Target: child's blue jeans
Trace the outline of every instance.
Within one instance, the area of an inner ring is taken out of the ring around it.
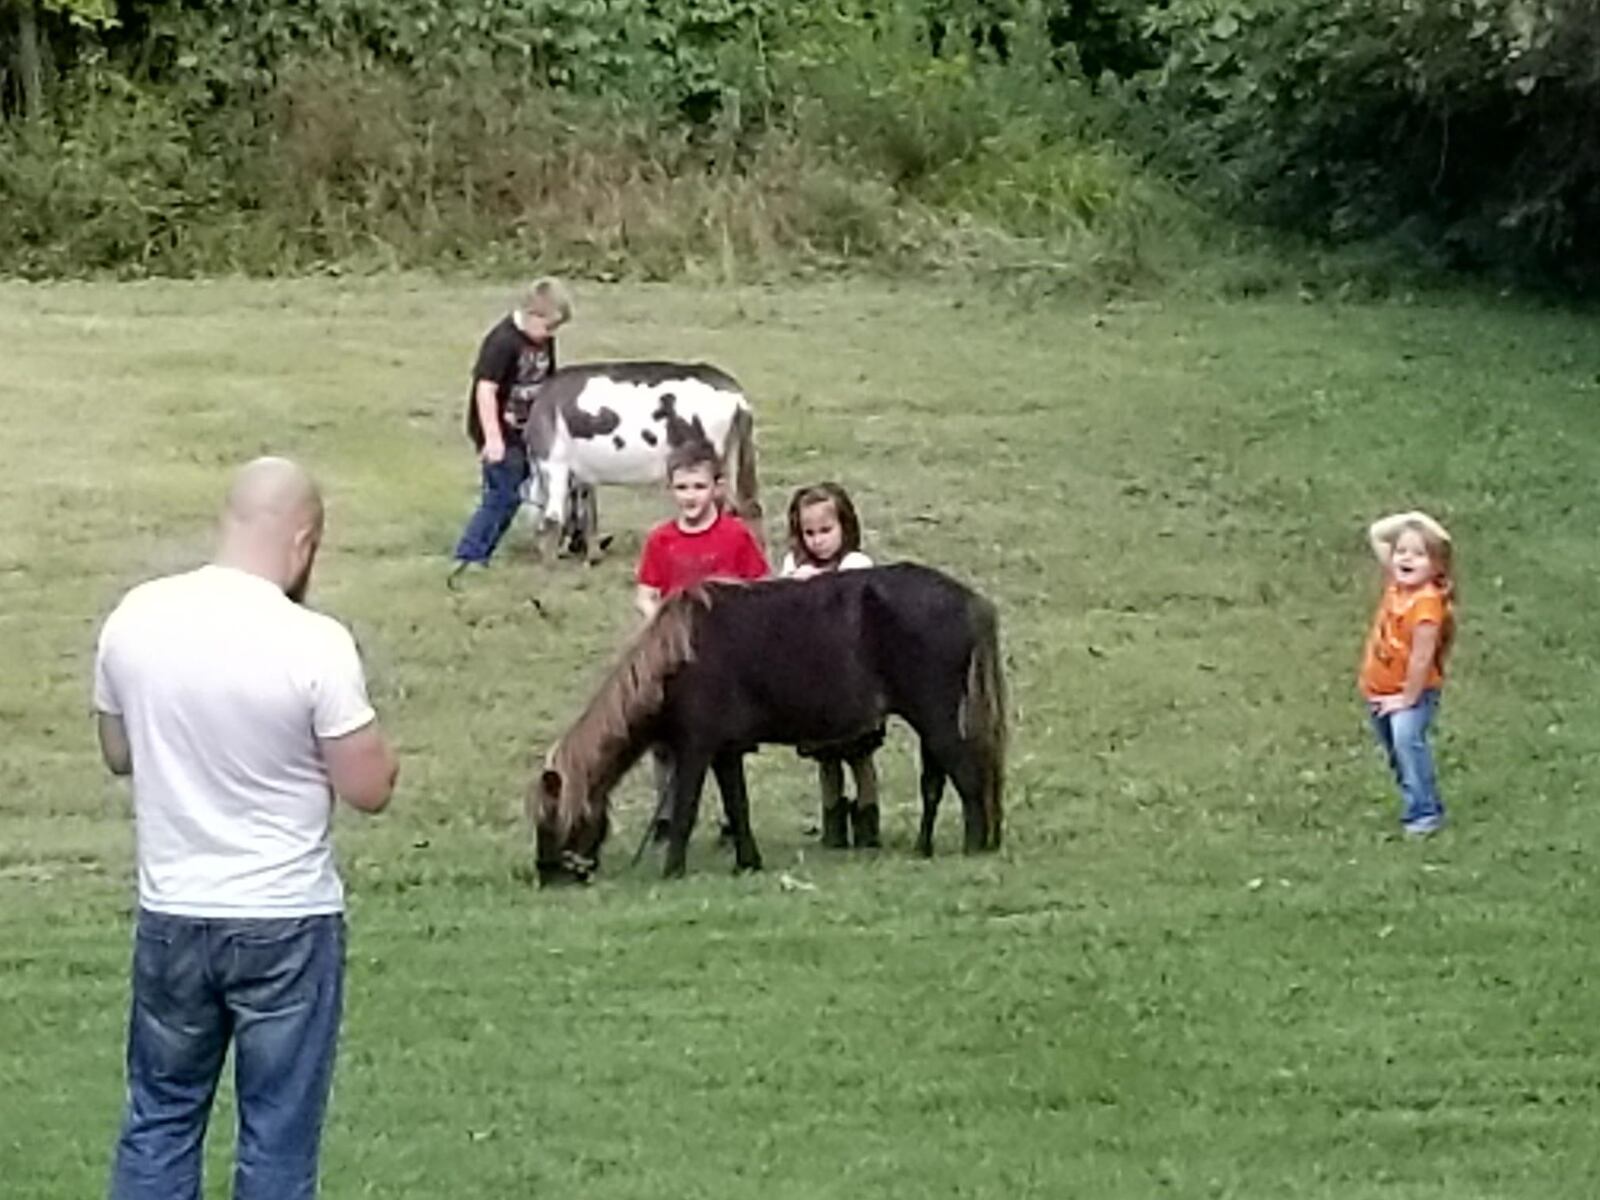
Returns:
[[[482,490],[480,502],[459,541],[454,556],[458,561],[484,563],[489,560],[502,537],[513,522],[521,503],[521,485],[528,479],[530,468],[525,449],[519,442],[507,443],[504,458],[497,464],[482,463]]]
[[[142,910],[138,913],[127,1051],[127,1103],[110,1186],[111,1200],[198,1200],[201,1194],[202,1142],[226,1053],[232,1043],[239,1125],[233,1194],[236,1200],[309,1200],[316,1195],[320,1136],[332,1077],[342,1001],[345,937],[343,917],[337,914],[277,919],[194,919]]]
[[[1438,827],[1444,819],[1444,808],[1439,796],[1433,759],[1427,738],[1439,701],[1439,689],[1425,690],[1415,706],[1382,717],[1374,715],[1369,718],[1374,732],[1385,753],[1400,790],[1403,804],[1402,823],[1407,830],[1425,832]]]

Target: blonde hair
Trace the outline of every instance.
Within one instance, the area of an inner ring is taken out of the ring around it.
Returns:
[[[561,280],[552,276],[546,276],[535,280],[526,287],[517,306],[519,310],[563,325],[572,318],[573,304],[569,290]]]

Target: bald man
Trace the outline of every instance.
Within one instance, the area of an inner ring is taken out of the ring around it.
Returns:
[[[316,1194],[318,1151],[341,1014],[345,940],[343,888],[332,857],[330,829],[335,796],[366,813],[384,809],[396,784],[397,762],[378,725],[354,641],[342,624],[302,606],[322,535],[323,503],[312,478],[288,460],[264,457],[241,468],[229,489],[212,564],[134,587],[106,620],[99,639],[93,690],[101,752],[110,771],[132,777],[139,896],[127,1052],[127,1102],[110,1185],[112,1200],[189,1200],[200,1196],[202,1138],[224,1057],[234,1047],[239,1128],[233,1195],[238,1200],[296,1200]]]

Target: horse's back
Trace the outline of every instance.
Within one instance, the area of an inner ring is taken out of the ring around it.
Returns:
[[[870,574],[867,590],[896,621],[911,627],[929,629],[948,624],[964,624],[967,616],[975,611],[992,610],[988,602],[968,585],[935,568],[916,562],[889,563],[870,572],[856,572],[851,574]]]
[[[748,411],[748,401],[732,376],[711,365],[640,361],[583,363],[564,367],[551,374],[541,387],[530,424],[529,448],[536,461],[559,460],[585,483],[645,484],[664,479],[666,461],[673,448],[693,439],[705,439],[724,454],[740,411]]]
[[[916,563],[896,563],[864,569],[830,573],[802,581],[774,580],[742,585],[712,585],[709,609],[715,623],[727,626],[735,643],[748,644],[754,658],[767,651],[820,658],[822,649],[853,650],[855,660],[874,644],[906,638],[920,642],[961,642],[964,655],[973,614],[993,610],[975,591],[939,570]]]
[[[941,572],[913,563],[825,575],[805,581],[782,580],[743,585],[713,585],[698,620],[694,662],[686,671],[681,694],[705,721],[714,707],[723,723],[747,719],[753,740],[789,742],[825,740],[863,731],[889,713],[955,705],[975,646],[973,603],[983,604],[977,594]]]
[[[679,381],[694,381],[718,390],[742,393],[742,389],[734,377],[716,366],[702,362],[688,363],[659,360],[613,360],[572,364],[559,368],[547,377],[546,384],[560,381],[568,389],[580,390],[591,379],[601,378],[636,386],[654,387]]]

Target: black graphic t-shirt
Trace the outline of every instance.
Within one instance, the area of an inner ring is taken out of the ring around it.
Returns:
[[[538,386],[555,368],[555,342],[553,338],[538,344],[529,341],[518,328],[512,316],[508,315],[493,327],[483,340],[473,371],[467,406],[467,431],[475,446],[481,448],[484,440],[475,397],[478,380],[494,381],[496,387],[502,436],[508,445],[519,442]]]

